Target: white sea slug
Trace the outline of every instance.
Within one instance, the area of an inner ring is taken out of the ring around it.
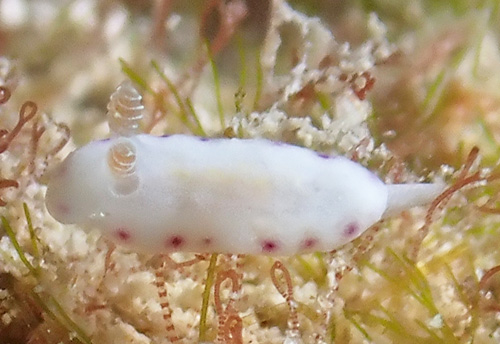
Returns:
[[[93,142],[71,153],[52,176],[47,188],[46,203],[50,214],[61,223],[74,223],[98,228],[114,241],[137,250],[153,253],[165,253],[174,251],[282,255],[290,255],[315,251],[330,251],[352,240],[383,217],[413,206],[428,203],[443,190],[442,184],[412,184],[386,185],[361,165],[339,156],[325,156],[304,148],[260,139],[210,139],[181,135],[159,137],[148,135],[133,135]]]

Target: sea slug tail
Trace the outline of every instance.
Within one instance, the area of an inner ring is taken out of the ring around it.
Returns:
[[[413,207],[426,205],[430,203],[445,190],[446,184],[444,183],[415,183],[413,184],[391,184],[387,185],[388,195],[387,207],[382,217],[385,218],[396,215],[405,210]]]

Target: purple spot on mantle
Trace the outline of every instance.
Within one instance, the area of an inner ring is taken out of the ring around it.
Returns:
[[[60,178],[67,174],[69,166],[69,163],[62,163],[57,169],[55,172],[54,176]]]
[[[327,154],[323,153],[317,153],[318,157],[325,159],[329,159],[331,157]]]
[[[262,252],[267,253],[271,253],[276,252],[279,248],[279,246],[277,242],[273,240],[264,240],[262,241],[261,242],[261,246]]]
[[[345,236],[349,238],[356,237],[359,233],[359,225],[355,222],[351,222],[353,223],[349,223],[345,228],[343,233],[344,235]]]
[[[131,239],[131,235],[129,231],[126,229],[122,227],[121,227],[116,230],[115,229],[115,234],[118,239],[124,242],[126,242],[130,240]]]
[[[307,238],[306,239],[302,241],[301,246],[302,249],[310,249],[314,247],[318,244],[318,240],[316,238],[312,238]]]
[[[175,235],[168,238],[165,243],[168,248],[171,248],[178,249],[184,245],[185,241],[183,237],[179,235]]]
[[[57,203],[57,211],[64,215],[68,215],[70,212],[70,208],[67,204],[63,203],[59,203],[58,205]]]
[[[200,141],[201,141],[205,142],[211,140],[207,137],[198,137]]]

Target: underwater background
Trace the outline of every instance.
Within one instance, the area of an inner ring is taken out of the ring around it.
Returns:
[[[500,2],[493,0],[414,1],[376,0],[341,1],[227,0],[189,1],[77,0],[0,0],[0,311],[0,344],[21,343],[386,343],[498,343],[500,339],[500,238],[499,161],[500,145]],[[346,156],[371,170],[386,183],[445,182],[447,189],[429,206],[416,208],[377,223],[356,240],[334,251],[284,257],[232,254],[178,253],[161,256],[142,254],[109,244],[97,230],[62,224],[51,217],[45,208],[45,191],[51,172],[70,152],[91,141],[109,138],[108,111],[111,96],[122,80],[130,80],[141,95],[144,108],[139,126],[141,132],[161,135],[178,133],[207,137],[264,138],[306,147],[322,154]]]

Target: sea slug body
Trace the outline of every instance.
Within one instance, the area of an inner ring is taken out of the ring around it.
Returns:
[[[442,190],[442,186],[431,184],[416,184],[387,186],[372,173],[360,165],[340,156],[327,157],[304,148],[285,144],[278,145],[264,139],[216,139],[204,140],[193,136],[177,135],[162,137],[147,135],[135,135],[93,142],[71,153],[53,174],[47,189],[46,202],[50,214],[61,223],[73,223],[100,228],[104,234],[119,244],[150,253],[164,253],[176,251],[282,255],[332,250],[352,240],[392,210],[387,207],[399,209],[429,202]],[[397,205],[390,201],[390,197],[397,199]]]

